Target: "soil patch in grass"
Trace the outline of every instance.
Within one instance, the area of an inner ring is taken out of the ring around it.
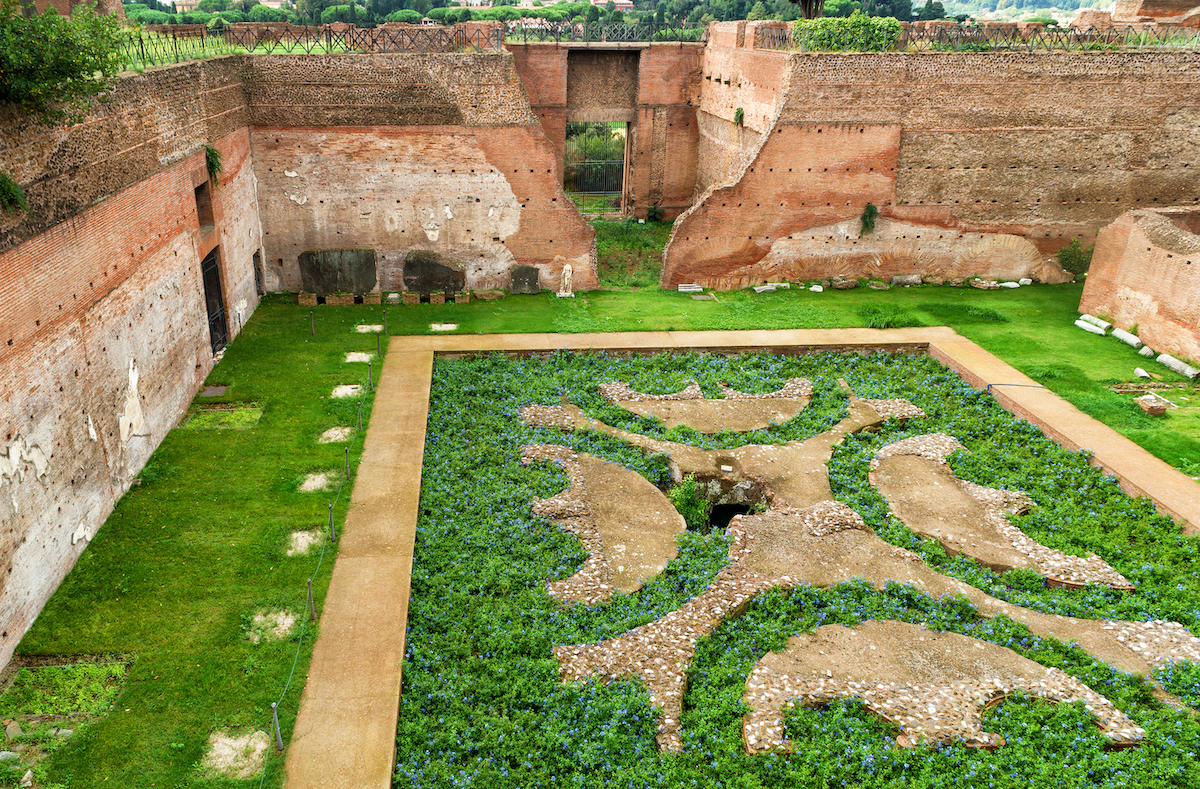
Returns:
[[[332,489],[337,475],[333,472],[314,472],[307,475],[301,483],[298,489],[302,492],[328,491]]]
[[[256,731],[238,734],[227,731],[212,732],[207,743],[207,749],[200,764],[201,773],[237,780],[247,780],[255,777],[263,770],[270,739],[265,731]]]
[[[265,611],[254,614],[250,621],[247,637],[251,643],[257,644],[263,641],[278,640],[284,639],[292,634],[296,621],[296,616],[288,611],[276,610],[278,611]]]
[[[338,443],[348,441],[353,434],[355,428],[348,426],[335,426],[324,431],[318,439],[318,443],[326,444],[327,443]]]
[[[308,530],[304,531],[296,531],[291,533],[289,539],[289,546],[287,552],[287,556],[295,556],[308,554],[314,545],[319,544],[321,537],[321,532],[317,530]]]

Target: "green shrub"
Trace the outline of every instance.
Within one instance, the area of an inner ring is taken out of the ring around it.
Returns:
[[[874,230],[877,217],[878,217],[878,208],[868,201],[863,211],[861,217],[861,221],[860,236],[868,234]]]
[[[133,6],[125,6],[126,13],[126,17],[129,21],[137,23],[141,25],[155,25],[170,24],[172,17],[170,14],[161,11],[145,8],[131,10]]]
[[[211,145],[205,144],[205,162],[208,173],[215,187],[219,185],[219,176],[223,171],[222,155],[218,149]]]
[[[793,40],[802,50],[815,51],[888,51],[892,48],[901,30],[900,21],[890,17],[869,17],[858,11],[848,17],[825,17],[808,20],[797,20],[793,29]]]
[[[1086,273],[1090,267],[1094,246],[1084,250],[1079,239],[1072,239],[1070,243],[1058,253],[1058,260],[1065,271],[1074,274],[1077,278]]]
[[[685,521],[690,530],[705,532],[709,531],[709,520],[713,504],[698,490],[693,475],[688,475],[680,484],[672,488],[668,493],[668,497]]]
[[[28,206],[24,192],[18,183],[6,172],[0,170],[0,208],[9,213],[15,213],[28,210]]]
[[[287,12],[281,9],[267,6],[259,4],[251,7],[247,14],[249,21],[264,23],[289,21],[289,16]]]
[[[735,125],[739,126],[743,126],[744,116],[744,110],[741,106],[735,109],[734,117],[734,121]]]
[[[78,120],[93,98],[109,90],[122,67],[120,48],[127,35],[115,15],[96,15],[91,6],[80,6],[69,16],[61,16],[53,9],[26,17],[18,0],[0,0],[0,101],[16,104],[43,122],[54,122],[67,118]]]

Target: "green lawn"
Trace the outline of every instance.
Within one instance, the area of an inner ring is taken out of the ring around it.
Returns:
[[[581,292],[574,300],[544,294],[462,305],[316,308],[317,337],[308,334],[308,311],[283,294],[266,298],[208,379],[231,387],[218,402],[246,402],[262,408],[260,420],[237,429],[176,429],[169,434],[142,475],[143,482],[126,495],[18,648],[20,654],[132,654],[122,693],[108,715],[83,726],[43,764],[48,786],[213,787],[247,784],[205,778],[195,768],[212,729],[267,726],[271,702],[279,699],[285,740],[291,731],[311,649],[312,629],[297,639],[253,645],[247,637],[250,616],[263,609],[287,609],[304,618],[305,579],[312,576],[319,607],[328,582],[332,551],[317,570],[319,551],[298,558],[284,555],[290,531],[323,527],[338,491],[299,494],[296,487],[308,472],[340,470],[345,444],[317,444],[316,439],[328,426],[355,424],[356,401],[328,398],[335,384],[366,382],[366,365],[343,362],[346,351],[375,351],[375,336],[354,333],[356,323],[386,321],[392,334],[428,334],[430,323],[458,323],[460,333],[555,332],[845,327],[877,322],[949,325],[1169,462],[1196,475],[1200,466],[1200,411],[1185,408],[1161,418],[1149,417],[1103,384],[1132,380],[1135,366],[1147,367],[1168,382],[1183,380],[1114,339],[1097,337],[1073,327],[1081,287],[1072,285],[986,291],[925,286],[908,289],[811,292],[801,288],[759,295],[749,291],[722,293],[713,301],[657,290]],[[282,758],[272,754],[265,784],[280,785]],[[1171,397],[1200,405],[1195,384]],[[345,517],[349,487],[336,501],[335,518]],[[357,436],[350,445],[352,474],[362,442]],[[0,775],[0,785],[15,785],[19,775]],[[286,686],[298,653],[294,679]]]

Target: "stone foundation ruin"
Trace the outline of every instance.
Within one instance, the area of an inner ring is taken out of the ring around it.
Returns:
[[[0,217],[0,520],[12,529],[0,549],[0,664],[211,370],[214,351],[238,334],[263,293],[311,288],[340,299],[406,288],[407,261],[414,252],[447,261],[452,287],[508,290],[519,272],[532,289],[560,289],[567,265],[578,291],[597,286],[594,234],[561,189],[566,122],[600,120],[629,123],[625,202],[638,217],[655,207],[678,219],[664,255],[663,286],[690,282],[730,289],[781,277],[923,275],[1063,279],[1049,257],[1072,238],[1085,237],[1132,208],[1193,202],[1200,98],[1189,80],[1200,64],[1189,51],[802,54],[759,48],[758,21],[712,24],[706,44],[646,43],[619,49],[526,44],[474,54],[229,55],[130,73],[76,125],[46,128],[11,106],[0,108],[0,165],[25,191],[31,210]],[[206,145],[224,157],[219,183],[205,171]],[[859,220],[869,202],[880,212],[875,230],[865,234]],[[1180,333],[1190,313],[1168,316],[1157,331]]]

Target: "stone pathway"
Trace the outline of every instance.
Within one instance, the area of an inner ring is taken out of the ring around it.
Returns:
[[[1046,577],[1052,584],[1080,587],[1095,583],[1126,591],[1134,588],[1130,582],[1098,556],[1078,557],[1044,546],[1026,535],[1005,515],[1023,513],[1037,504],[1024,493],[984,487],[955,477],[947,462],[950,455],[965,448],[952,436],[938,433],[910,437],[884,446],[871,461],[869,479],[889,503],[895,515],[913,531],[939,540],[951,555],[964,553],[1001,572],[1018,567],[1027,567]]]
[[[896,742],[905,747],[927,742],[946,744],[957,741],[976,747],[997,747],[1005,744],[1002,736],[982,730],[981,710],[1018,691],[1054,702],[1082,701],[1109,742],[1118,746],[1136,745],[1145,737],[1145,731],[1103,697],[1063,671],[1043,666],[1004,647],[951,632],[932,632],[919,625],[893,621],[866,621],[853,628],[829,625],[790,639],[784,651],[765,655],[751,671],[743,698],[752,711],[744,717],[743,737],[748,753],[789,750],[790,744],[784,738],[783,714],[791,705],[816,706],[838,699],[859,699],[873,712],[897,725],[901,732]]]
[[[615,590],[629,594],[641,588],[643,582],[658,574],[678,553],[676,537],[686,529],[686,523],[663,493],[637,473],[613,463],[557,445],[531,445],[522,448],[522,464],[542,461],[555,463],[569,476],[569,487],[549,499],[533,499],[532,509],[535,514],[553,520],[565,531],[575,534],[589,554],[582,568],[569,578],[548,583],[548,592],[559,601],[593,605],[609,599]]]
[[[657,395],[633,391],[626,382],[607,382],[598,384],[597,388],[605,399],[632,412],[657,419],[669,428],[684,424],[702,433],[711,434],[723,431],[744,432],[765,428],[772,424],[780,424],[793,418],[807,406],[812,394],[812,383],[804,379],[796,378],[787,381],[778,391],[762,394],[748,394],[721,385],[724,398],[706,398],[697,382],[690,380],[681,392]]]
[[[320,628],[286,759],[287,789],[391,789],[409,589],[433,357],[429,351],[409,352],[397,337],[384,361],[345,524],[341,527],[337,558],[321,615]]]

